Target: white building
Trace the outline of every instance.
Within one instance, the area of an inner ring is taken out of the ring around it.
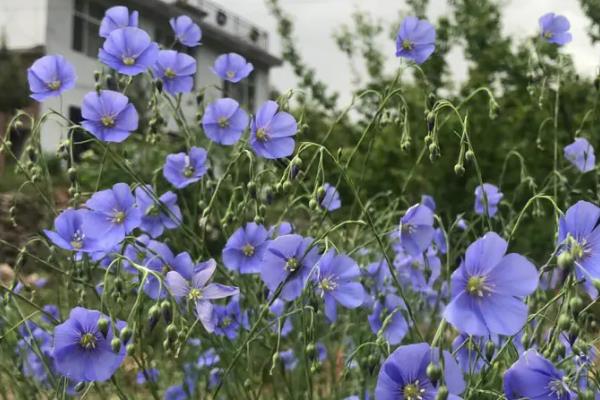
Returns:
[[[167,48],[173,39],[168,19],[184,14],[195,20],[202,29],[202,45],[190,51],[197,60],[196,87],[211,87],[206,96],[208,100],[223,96],[236,98],[248,110],[252,112],[269,97],[269,68],[282,64],[280,60],[269,52],[267,32],[214,3],[203,0],[1,0],[8,12],[22,9],[35,12],[31,22],[18,24],[12,23],[6,14],[3,28],[8,38],[9,46],[14,47],[15,41],[10,39],[15,35],[27,36],[32,34],[38,36],[28,47],[37,47],[41,54],[62,54],[75,66],[78,79],[76,87],[64,93],[62,99],[52,98],[41,104],[40,112],[44,113],[50,109],[58,110],[77,122],[80,117],[80,106],[82,99],[87,92],[94,90],[94,70],[108,69],[97,60],[98,49],[103,45],[103,39],[98,34],[100,23],[106,9],[115,5],[125,5],[131,10],[139,11],[139,26],[150,34],[152,38]],[[247,58],[255,67],[250,77],[235,85],[223,83],[210,69],[217,56],[226,52],[236,52]],[[50,152],[66,137],[66,128],[58,119],[54,119],[45,125],[42,135],[42,147]],[[183,104],[190,121],[194,121],[195,107],[194,96],[186,96]],[[34,28],[29,31],[27,24],[45,24],[37,35]]]

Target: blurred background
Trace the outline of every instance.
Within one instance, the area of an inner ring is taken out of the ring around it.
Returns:
[[[435,166],[423,158],[423,138],[427,130],[424,116],[434,99],[444,97],[456,104],[482,86],[490,89],[498,104],[479,94],[469,102],[471,135],[485,181],[501,186],[507,200],[507,218],[540,188],[552,167],[551,140],[546,120],[553,115],[553,77],[559,70],[562,79],[559,126],[561,145],[569,144],[576,135],[586,136],[595,147],[598,143],[598,67],[600,63],[600,0],[408,0],[404,1],[376,0],[0,0],[0,133],[5,134],[7,123],[20,108],[38,117],[51,110],[61,111],[76,123],[80,120],[80,99],[94,87],[94,71],[103,67],[95,58],[102,42],[97,33],[104,11],[112,5],[125,5],[140,12],[140,26],[165,48],[174,43],[168,19],[185,13],[197,21],[203,30],[203,45],[192,52],[199,62],[195,85],[207,101],[222,96],[237,98],[251,113],[264,101],[295,90],[291,106],[304,120],[303,140],[319,140],[355,95],[368,89],[381,90],[393,79],[402,62],[394,56],[394,38],[403,16],[414,15],[429,19],[437,28],[437,46],[434,56],[423,65],[421,73],[409,68],[401,76],[410,118],[398,122],[392,114],[351,171],[366,196],[399,197],[408,205],[418,201],[424,192],[444,201],[438,212],[453,220],[455,215],[472,211],[475,174],[456,175],[453,168],[460,150],[454,134],[459,126],[450,119],[440,134],[441,158]],[[0,235],[16,244],[48,221],[23,182],[8,160],[0,160]],[[78,85],[60,98],[39,104],[30,100],[25,69],[37,58],[45,54],[63,54],[77,67]],[[375,98],[362,97],[336,127],[327,146],[342,153],[354,145],[377,105]],[[209,69],[217,55],[226,52],[239,52],[255,65],[255,72],[242,84],[234,86],[219,81]],[[564,15],[570,20],[573,42],[561,49],[539,42],[538,18],[549,11]],[[58,181],[65,180],[65,193],[55,193],[58,204],[66,194],[65,164],[55,155],[67,133],[64,126],[51,120],[43,126],[42,145]],[[524,240],[521,247],[545,253],[552,241],[552,231],[533,222],[525,227],[524,236],[541,245],[536,247]],[[28,157],[23,144],[33,126],[25,124],[9,132],[14,152],[21,157]],[[197,110],[193,95],[185,98],[186,113],[192,121]],[[138,110],[144,110],[144,91],[132,93]],[[84,164],[94,158],[82,144],[77,153],[88,155],[75,161]],[[597,183],[592,175],[576,178],[592,189]],[[542,205],[536,206],[536,216],[544,216],[547,210]],[[566,202],[580,196],[580,192],[567,193]],[[142,115],[141,136],[150,117]],[[10,250],[0,250],[0,254],[10,258]],[[177,127],[167,120],[166,131]],[[410,146],[402,145],[408,134]]]

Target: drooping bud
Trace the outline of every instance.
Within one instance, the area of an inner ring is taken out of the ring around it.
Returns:
[[[166,323],[171,323],[172,319],[172,311],[170,303],[166,300],[164,300],[161,304],[160,306],[162,315]]]
[[[166,331],[168,339],[172,342],[177,338],[177,327],[173,324],[171,324],[167,326]]]
[[[496,348],[495,343],[490,340],[489,339],[486,343],[485,348],[485,355],[487,360],[490,361],[491,361],[494,355]]]
[[[571,319],[568,315],[563,313],[559,317],[557,323],[559,330],[563,331],[568,330],[569,327],[571,323]]]
[[[125,343],[127,343],[131,338],[133,333],[131,329],[128,327],[124,327],[121,331],[119,336],[121,340]]]
[[[117,353],[120,351],[121,347],[121,341],[120,339],[115,337],[111,341],[111,347],[113,351],[113,352]]]
[[[435,400],[447,400],[449,395],[449,392],[447,387],[443,385],[439,387],[436,395]]]
[[[104,318],[100,318],[97,322],[97,325],[98,329],[102,334],[106,339],[107,333],[108,335],[109,322],[108,320]]]
[[[434,385],[439,381],[442,375],[442,371],[439,365],[430,362],[426,369],[426,373],[429,378]]]

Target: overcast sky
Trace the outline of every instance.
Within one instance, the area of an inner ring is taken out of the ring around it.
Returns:
[[[289,14],[293,17],[298,48],[307,63],[315,67],[319,78],[328,83],[332,89],[341,93],[343,102],[349,100],[353,75],[344,55],[337,50],[332,34],[342,24],[351,22],[351,14],[358,9],[367,11],[384,23],[386,28],[397,20],[396,16],[406,9],[404,0],[279,0]],[[565,15],[571,21],[573,42],[564,47],[564,51],[572,55],[580,73],[587,75],[595,74],[600,64],[600,47],[591,44],[586,33],[589,23],[582,11],[577,0],[504,0],[503,26],[505,33],[522,39],[538,31],[537,18],[548,11]],[[45,27],[43,7],[46,0],[0,0],[0,28],[5,27],[12,33],[17,27],[20,34],[16,37],[9,37],[9,45],[20,47],[38,43],[42,40]],[[212,0],[225,8],[246,18],[270,32],[272,51],[278,55],[280,48],[274,22],[262,0]],[[295,80],[290,67],[273,69],[271,83],[281,91],[295,87]],[[450,61],[452,72],[456,79],[465,79],[467,66],[459,48],[450,53]],[[447,11],[446,0],[431,0],[427,17],[433,22]],[[386,64],[387,70],[392,70],[398,62],[394,55],[394,42],[383,37],[380,43],[382,50],[389,55]]]

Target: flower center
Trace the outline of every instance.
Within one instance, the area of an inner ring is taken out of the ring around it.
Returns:
[[[110,116],[106,115],[108,116],[104,116],[101,118],[101,122],[104,127],[113,127],[115,124],[114,118],[111,116]]]
[[[118,211],[114,214],[113,218],[113,222],[117,224],[121,224],[124,222],[125,218],[125,213],[122,211]]]
[[[82,248],[83,246],[83,241],[85,236],[80,230],[76,230],[73,235],[71,239],[70,245],[74,248],[72,249],[78,250]]]
[[[193,167],[189,165],[184,168],[183,175],[188,178],[192,177],[195,171],[194,167]]]
[[[170,79],[176,77],[176,74],[174,70],[170,68],[166,68],[164,73],[165,77]]]
[[[569,389],[565,380],[557,379],[550,381],[548,385],[548,389],[558,398],[562,398],[566,393],[568,393]]]
[[[544,38],[549,39],[553,37],[553,33],[551,31],[547,31],[543,33]]]
[[[402,42],[402,48],[407,51],[409,51],[413,49],[413,44],[410,40],[406,39]]]
[[[410,224],[401,224],[400,230],[401,228],[401,233],[406,234],[412,234],[415,230],[414,226]]]
[[[160,211],[158,207],[154,204],[147,208],[146,215],[151,216],[158,216],[160,213]]]
[[[123,64],[127,66],[129,66],[134,65],[136,60],[135,59],[134,57],[124,56],[122,59]]]
[[[294,257],[287,259],[287,261],[285,267],[286,270],[290,272],[293,272],[297,270],[299,265],[298,260]]]
[[[254,255],[255,249],[251,244],[246,244],[242,249],[243,252],[246,257],[250,257]]]
[[[485,284],[485,277],[481,276],[471,276],[468,280],[466,289],[468,293],[472,295],[472,296],[483,297],[484,295],[489,289]]]
[[[233,322],[231,318],[229,317],[225,317],[221,322],[222,327],[226,328],[227,327]]]
[[[227,71],[226,74],[227,78],[232,79],[235,77],[235,72],[233,71]]]
[[[257,140],[264,142],[268,140],[268,138],[266,130],[263,128],[261,128],[257,130],[256,135]]]
[[[95,349],[97,340],[96,336],[92,333],[89,333],[89,332],[82,335],[79,342],[82,347],[87,350],[91,350]]]
[[[336,282],[329,278],[325,278],[321,280],[319,285],[323,291],[329,291],[334,290],[337,286]]]
[[[422,396],[425,391],[425,390],[420,387],[419,382],[418,380],[413,383],[408,384],[404,386],[403,391],[403,395],[405,400],[423,400],[423,396]]]
[[[225,117],[221,117],[218,119],[218,123],[221,128],[225,128],[229,127],[229,120]]]
[[[61,85],[61,81],[59,80],[54,80],[52,81],[47,83],[48,88],[52,90],[55,90],[59,89]]]
[[[192,288],[194,289],[191,289],[188,295],[189,300],[197,300],[201,298],[202,296],[202,292],[201,290],[197,288]]]

